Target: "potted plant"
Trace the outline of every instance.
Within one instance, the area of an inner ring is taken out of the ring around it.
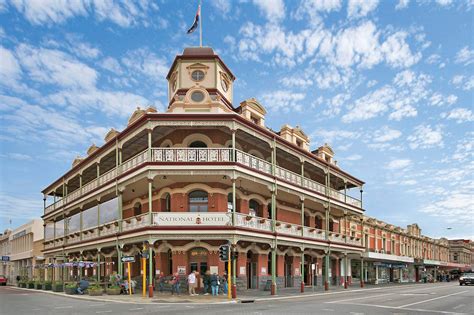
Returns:
[[[103,293],[103,288],[96,284],[93,285],[89,286],[87,290],[90,296],[101,296]]]
[[[247,215],[246,218],[247,221],[249,221],[253,218],[252,217],[251,215]]]
[[[106,289],[106,293],[109,295],[120,295],[121,291],[121,287],[117,285],[112,285]]]
[[[34,289],[35,287],[35,282],[34,280],[30,280],[27,282],[27,286],[26,287],[30,289]]]
[[[259,220],[259,223],[263,224],[263,222],[264,224],[266,220],[263,218]]]
[[[35,289],[40,290],[44,289],[43,288],[43,282],[39,280],[37,281],[35,281],[35,286],[34,284]]]
[[[65,293],[71,295],[76,294],[76,291],[77,287],[75,283],[69,283],[65,285],[64,290]]]
[[[52,290],[52,282],[50,281],[45,281],[43,284],[43,290]]]
[[[21,288],[26,288],[26,282],[24,280],[20,280],[18,283],[18,286]]]
[[[59,281],[57,281],[51,284],[53,285],[51,287],[53,292],[63,292],[63,283]]]

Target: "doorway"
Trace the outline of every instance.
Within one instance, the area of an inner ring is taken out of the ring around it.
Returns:
[[[246,275],[247,273],[247,288],[250,289],[257,289],[257,264],[255,260],[256,258],[251,251],[248,251],[247,254]]]
[[[285,275],[285,287],[293,287],[292,270],[292,258],[291,256],[285,255],[284,273]]]
[[[190,263],[189,273],[193,271],[198,271],[197,280],[197,289],[203,287],[203,276],[208,270],[208,260],[207,262],[208,254],[208,250],[201,247],[197,247],[192,249],[188,252],[189,265]]]

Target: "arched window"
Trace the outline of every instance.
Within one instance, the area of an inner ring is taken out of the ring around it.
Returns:
[[[189,146],[189,147],[194,148],[207,148],[207,147],[206,143],[205,143],[201,141],[193,141]]]
[[[268,219],[272,219],[272,205],[270,202],[267,206]]]
[[[200,190],[196,190],[189,193],[189,211],[192,212],[207,212],[208,210],[208,196],[207,192]]]
[[[319,229],[323,229],[323,220],[320,216],[316,216],[315,219],[315,228]]]
[[[333,231],[334,227],[334,223],[333,219],[330,219],[329,222],[329,231]]]
[[[229,193],[228,196],[228,203],[227,201],[228,205],[227,210],[228,212],[232,212],[233,210],[233,202],[232,193]]]
[[[256,200],[252,199],[249,203],[249,214],[252,216],[259,216],[259,210],[260,206]]]
[[[138,203],[138,202],[134,205],[133,210],[134,216],[137,216],[141,214],[142,212],[142,207],[141,203]]]
[[[169,193],[168,192],[165,196],[165,204],[164,211],[166,212],[170,212],[171,210],[171,197]]]

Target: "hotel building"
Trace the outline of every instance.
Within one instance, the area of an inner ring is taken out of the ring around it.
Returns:
[[[44,189],[44,254],[48,263],[90,261],[97,262],[93,268],[73,267],[67,273],[54,268],[47,276],[51,278],[92,276],[105,277],[113,271],[123,274],[129,272],[140,281],[141,263],[139,258],[146,255],[147,282],[151,284],[156,273],[170,274],[178,272],[184,275],[192,271],[225,273],[228,265],[218,259],[219,246],[230,243],[235,257],[230,271],[238,290],[271,288],[274,294],[278,288],[289,287],[347,285],[363,280],[376,282],[415,279],[416,259],[434,259],[448,261],[447,242],[423,239],[416,224],[404,230],[364,216],[363,201],[363,182],[338,166],[332,148],[325,144],[311,151],[308,137],[301,128],[285,125],[277,132],[265,126],[265,108],[256,99],[248,99],[235,106],[233,100],[234,75],[212,48],[187,48],[174,61],[167,76],[169,103],[166,113],[158,113],[154,108],[138,109],[131,115],[127,127],[120,132],[112,129],[105,135],[105,144],[100,147],[93,145],[87,150],[87,156],[74,159],[72,168]],[[120,260],[125,256],[137,257],[128,271]],[[390,265],[391,272],[381,272]]]

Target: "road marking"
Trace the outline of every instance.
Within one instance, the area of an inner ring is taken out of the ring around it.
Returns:
[[[142,310],[145,308],[132,308],[134,309],[129,309],[129,311]]]
[[[56,309],[65,309],[72,308],[72,306],[61,306],[57,307],[53,307]]]
[[[327,302],[324,303],[332,304],[349,301],[351,301],[363,299],[367,299],[379,297],[383,296],[392,295],[392,293],[386,293],[384,294],[376,295],[360,297],[356,298],[345,299],[343,300],[339,300]]]
[[[32,311],[40,311],[42,309],[32,309]]]
[[[402,309],[408,311],[421,312],[425,312],[433,314],[433,313],[446,314],[458,314],[460,313],[445,311],[429,310],[425,309],[405,308]],[[373,304],[357,303],[343,303],[341,304],[354,305],[361,306],[374,307],[388,309],[400,309],[399,307],[393,306],[377,305]]]
[[[110,313],[113,311],[111,310],[107,310],[105,311],[96,311],[96,314],[106,313]]]
[[[442,296],[434,298],[421,301],[407,304],[400,306],[397,307],[399,308],[404,308],[410,306],[424,303],[440,299],[456,295],[462,294],[467,292],[469,291],[463,291],[455,293],[454,293],[447,295]]]
[[[454,307],[453,308],[453,309],[457,309],[462,307],[466,305],[464,304],[460,304]]]
[[[350,312],[350,314],[355,315],[365,315],[365,313],[354,312]]]
[[[430,295],[427,293],[403,293],[399,295],[403,296],[415,296]]]
[[[334,309],[322,309],[322,311],[325,311],[334,312]]]

